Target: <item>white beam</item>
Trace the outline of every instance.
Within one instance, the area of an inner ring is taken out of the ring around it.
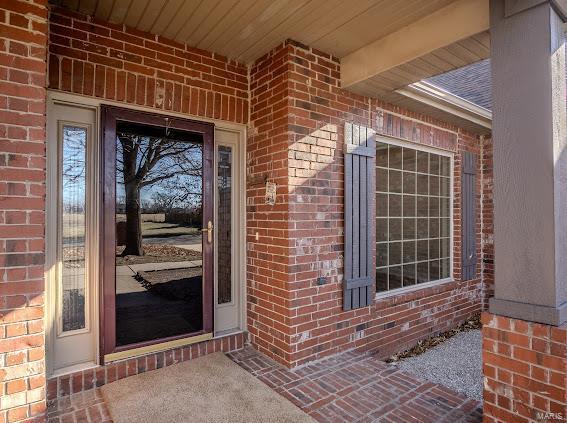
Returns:
[[[342,87],[345,88],[366,80],[381,73],[429,53],[489,29],[489,0],[458,0],[445,7],[399,30],[369,44],[341,59],[341,77]]]

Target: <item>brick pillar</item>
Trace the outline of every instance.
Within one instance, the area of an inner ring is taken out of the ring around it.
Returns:
[[[45,136],[47,18],[47,0],[10,0],[0,2],[0,421],[20,421],[45,414],[44,278]]]
[[[514,422],[541,421],[560,421],[567,418],[567,324],[557,327],[485,313],[482,318],[483,324],[484,415],[487,422],[499,421]]]

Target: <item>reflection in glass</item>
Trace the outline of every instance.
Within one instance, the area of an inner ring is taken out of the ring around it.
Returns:
[[[218,221],[217,225],[218,247],[218,261],[221,265],[218,268],[218,304],[222,304],[231,302],[232,298],[231,236],[232,236],[231,217],[232,167],[232,148],[228,146],[218,146]]]
[[[86,316],[85,304],[86,282],[85,249],[86,171],[86,152],[87,132],[86,128],[64,125],[62,132],[61,192],[62,206],[61,239],[62,248],[61,268],[62,300],[62,331],[71,331],[85,328]]]
[[[202,299],[203,295],[202,251],[203,203],[203,146],[201,137],[192,133],[169,128],[118,121],[116,129],[116,344],[118,346],[189,334],[203,329]]]

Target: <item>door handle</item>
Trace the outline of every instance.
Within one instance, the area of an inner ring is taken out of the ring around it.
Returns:
[[[212,243],[213,231],[213,225],[212,221],[208,221],[207,227],[202,229],[201,228],[201,232],[207,232],[207,241],[210,245]]]

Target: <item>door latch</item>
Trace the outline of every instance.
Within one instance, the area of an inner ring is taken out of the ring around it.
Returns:
[[[207,227],[200,230],[203,232],[207,232],[207,241],[210,245],[212,243],[213,231],[213,225],[212,221],[208,221]]]

